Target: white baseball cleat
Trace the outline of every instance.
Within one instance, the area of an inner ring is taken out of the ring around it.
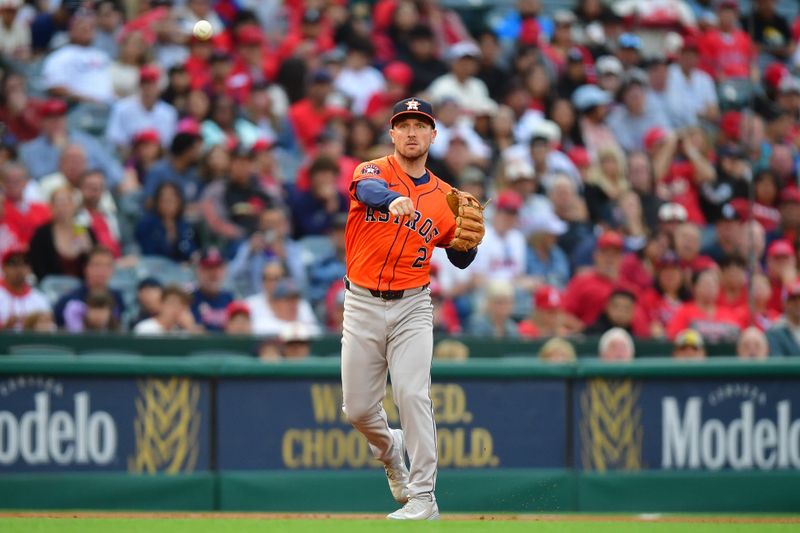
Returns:
[[[395,500],[399,503],[406,503],[408,500],[408,492],[407,485],[409,481],[409,471],[405,461],[405,451],[403,430],[391,430],[394,443],[394,453],[390,462],[384,465],[385,470],[391,493]]]
[[[410,498],[404,507],[388,515],[387,518],[394,520],[439,520],[439,512],[437,503],[431,494],[427,494]]]

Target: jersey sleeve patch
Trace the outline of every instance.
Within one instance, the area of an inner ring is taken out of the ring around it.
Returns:
[[[381,170],[376,164],[372,163],[367,163],[361,167],[360,174],[363,176],[377,176],[381,174]]]

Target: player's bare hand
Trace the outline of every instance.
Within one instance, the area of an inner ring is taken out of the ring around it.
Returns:
[[[389,204],[389,211],[391,215],[398,216],[408,216],[414,213],[414,205],[412,200],[408,197],[398,197]]]

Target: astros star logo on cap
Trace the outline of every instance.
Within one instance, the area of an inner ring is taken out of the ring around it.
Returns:
[[[419,107],[420,103],[416,100],[412,100],[407,101],[406,106],[407,110],[419,110]]]

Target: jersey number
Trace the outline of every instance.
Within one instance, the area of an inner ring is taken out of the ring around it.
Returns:
[[[426,261],[428,252],[427,248],[421,247],[417,250],[420,254],[414,261],[412,265],[413,268],[422,268],[425,261]]]

